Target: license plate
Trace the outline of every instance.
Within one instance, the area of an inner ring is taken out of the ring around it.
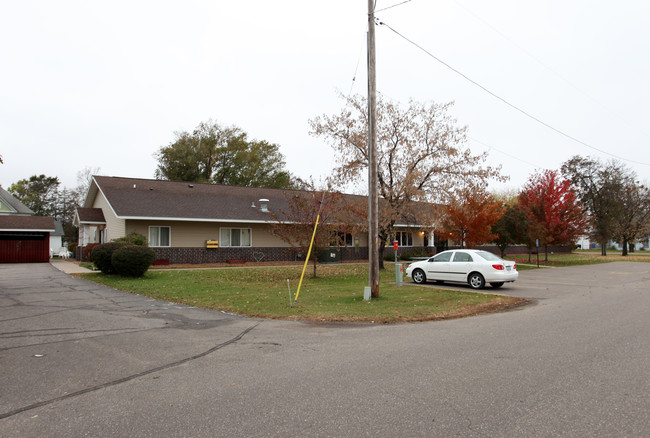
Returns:
[[[506,266],[506,270],[509,271],[511,271],[511,266]]]

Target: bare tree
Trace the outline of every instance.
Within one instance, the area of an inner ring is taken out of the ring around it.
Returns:
[[[455,191],[471,186],[486,187],[488,179],[506,180],[499,175],[499,168],[483,167],[487,154],[474,155],[466,146],[466,127],[458,127],[456,120],[447,113],[452,104],[420,103],[412,100],[404,107],[385,98],[379,98],[377,102],[377,142],[379,195],[384,201],[380,203],[379,250],[381,256],[389,240],[394,234],[394,226],[408,220],[413,220],[421,225],[432,218],[432,208],[412,208],[412,203],[417,201],[440,202],[451,198]],[[364,179],[368,168],[367,103],[365,98],[359,95],[348,97],[340,96],[346,103],[340,113],[333,115],[323,115],[310,120],[311,134],[318,137],[324,137],[336,152],[338,163],[333,175],[334,181],[340,185],[358,182]],[[416,217],[419,212],[421,218]]]

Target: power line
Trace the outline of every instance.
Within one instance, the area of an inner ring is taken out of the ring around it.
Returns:
[[[552,73],[568,85],[616,117],[647,137],[648,134],[612,109],[587,93],[574,84],[562,75],[546,64],[536,56],[521,45],[492,25],[484,19],[462,4],[457,0],[453,0],[457,5],[493,31],[502,38],[507,41],[540,65]]]
[[[406,0],[399,3],[377,10],[375,10],[375,14],[377,12],[381,12],[389,9],[397,7],[410,2],[411,0]],[[376,3],[375,4],[376,6]]]
[[[650,163],[646,163],[628,159],[608,152],[598,148],[558,129],[506,100],[464,74],[430,52],[412,40],[408,38],[393,28],[385,22],[380,20],[377,24],[385,26],[394,33],[446,67],[471,83],[505,104],[529,118],[557,133],[575,142],[594,150],[621,160],[650,167]]]
[[[470,136],[467,136],[468,139],[474,142],[482,145],[486,147],[491,150],[494,150],[511,158],[521,162],[530,166],[536,169],[540,167],[540,166],[534,164],[520,158],[516,156],[496,148]]]

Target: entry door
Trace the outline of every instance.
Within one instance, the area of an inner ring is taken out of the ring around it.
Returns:
[[[453,253],[451,252],[446,252],[437,255],[429,260],[429,263],[427,263],[427,270],[426,275],[427,279],[434,280],[449,280],[450,261]]]
[[[461,282],[465,282],[469,273],[470,273],[473,260],[471,255],[467,253],[461,252],[455,252],[453,259],[450,264],[450,280]]]

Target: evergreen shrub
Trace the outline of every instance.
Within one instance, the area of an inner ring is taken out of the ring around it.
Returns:
[[[113,242],[101,244],[92,249],[89,259],[102,273],[109,274],[114,274],[116,272],[112,264],[112,255],[116,250],[125,246],[125,243]]]
[[[142,277],[155,260],[155,251],[151,248],[143,246],[127,245],[116,249],[112,254],[111,260],[112,266],[116,273],[122,276],[129,277]]]

